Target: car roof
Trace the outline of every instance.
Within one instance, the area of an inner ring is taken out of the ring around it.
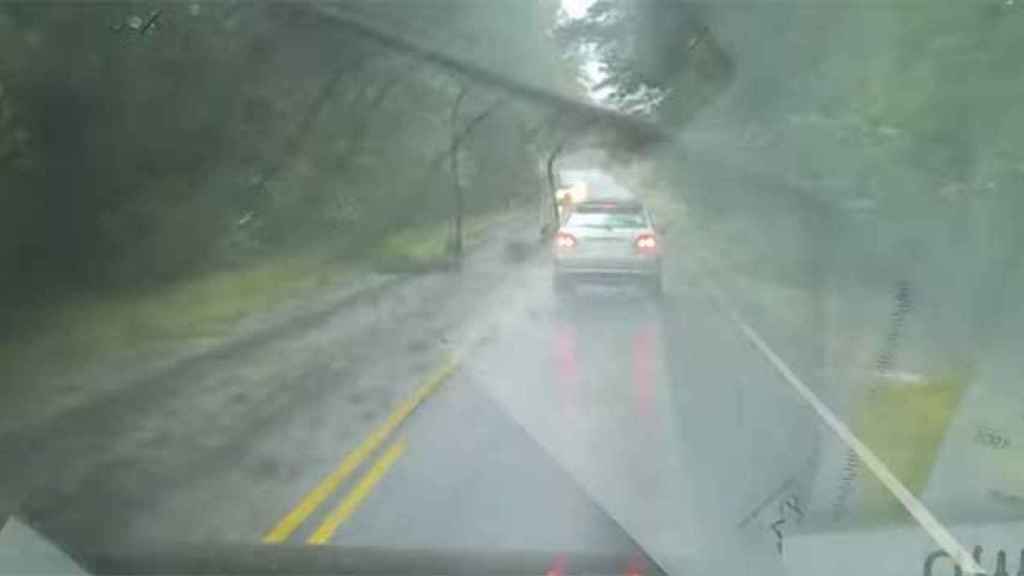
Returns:
[[[633,210],[640,211],[643,209],[642,203],[634,199],[605,199],[601,200],[589,200],[581,202],[575,206],[575,211],[582,212],[591,212]]]

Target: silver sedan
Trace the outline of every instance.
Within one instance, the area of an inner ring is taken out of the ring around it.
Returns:
[[[654,295],[660,295],[662,287],[661,276],[661,248],[651,216],[640,202],[633,200],[583,202],[575,206],[565,219],[555,236],[553,245],[554,267],[554,287],[560,293],[571,292],[576,283],[582,281],[608,282],[625,281],[641,284]]]

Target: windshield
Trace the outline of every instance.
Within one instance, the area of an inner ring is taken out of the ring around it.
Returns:
[[[646,228],[646,223],[642,212],[618,211],[616,212],[578,212],[571,214],[567,220],[566,226],[584,228]]]
[[[375,0],[26,2],[0,1],[0,520],[17,519],[0,536],[0,574],[20,573],[4,550],[36,551],[21,538],[36,532],[92,571],[126,573],[331,572],[705,574],[1021,574],[1024,525],[1024,263],[1024,5],[1013,0],[771,0]]]

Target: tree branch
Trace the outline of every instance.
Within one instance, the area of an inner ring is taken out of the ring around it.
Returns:
[[[460,145],[463,140],[471,134],[475,127],[488,117],[503,103],[503,99],[498,99],[490,104],[487,108],[475,116],[468,122],[458,134],[453,141],[453,149]]]
[[[313,4],[304,7],[315,15],[397,52],[404,53],[472,80],[476,83],[496,88],[572,117],[584,120],[587,125],[597,128],[604,127],[628,134],[633,142],[657,143],[671,139],[672,134],[653,123],[642,120],[611,110],[575,100],[545,89],[539,88],[492,71],[474,63],[448,55],[439,50],[386,31],[369,24],[352,14],[342,14],[328,5]]]

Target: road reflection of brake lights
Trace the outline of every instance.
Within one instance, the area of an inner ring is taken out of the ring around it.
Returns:
[[[639,416],[650,417],[654,396],[655,350],[656,340],[655,327],[651,324],[646,324],[633,334],[632,343],[632,380]]]
[[[579,407],[579,395],[578,384],[580,376],[577,355],[577,339],[575,327],[567,324],[561,324],[556,327],[555,334],[555,358],[557,373],[558,393],[560,397],[561,407],[564,414],[575,414]]]
[[[647,567],[646,562],[638,558],[634,558],[629,563],[625,572],[625,576],[643,576]]]
[[[564,556],[560,556],[555,558],[550,567],[545,572],[545,576],[565,576],[567,573],[566,567],[567,563]],[[646,563],[636,560],[631,560],[624,571],[624,576],[645,576],[645,571]]]
[[[545,576],[564,576],[565,570],[566,561],[564,556],[557,556],[549,568],[545,573]]]

